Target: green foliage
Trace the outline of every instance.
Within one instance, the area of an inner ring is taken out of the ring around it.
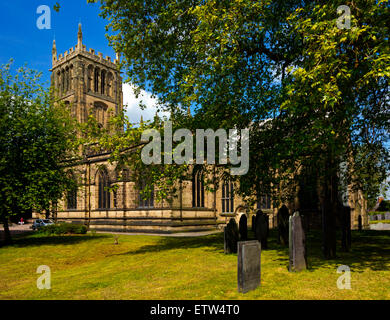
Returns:
[[[378,211],[383,212],[387,211],[385,212],[390,212],[390,201],[388,200],[382,200],[382,201],[379,206],[377,210]]]
[[[58,224],[54,224],[40,227],[37,232],[40,233],[50,235],[54,235],[73,234],[86,234],[88,229],[85,225],[74,224],[70,223],[60,223]]]
[[[335,1],[325,4],[317,4],[299,9],[287,20],[296,27],[292,30],[303,40],[302,60],[289,71],[289,80],[286,86],[286,97],[282,104],[283,111],[287,112],[291,120],[305,126],[305,131],[289,140],[295,151],[297,143],[301,144],[311,156],[313,162],[324,160],[327,154],[331,154],[336,163],[348,162],[347,184],[352,184],[354,190],[361,189],[369,201],[378,197],[381,183],[385,180],[390,163],[388,143],[390,114],[389,104],[390,48],[388,44],[389,29],[387,16],[389,12],[388,1],[357,1],[349,4],[351,8],[351,29],[339,29],[336,24],[335,13],[338,5],[343,4]]]
[[[282,66],[287,62],[296,59],[297,48],[291,45],[296,41],[285,32],[291,27],[279,23],[292,12],[299,2],[295,0],[285,4],[271,1],[260,2],[246,1],[180,1],[156,1],[152,4],[137,0],[124,2],[101,1],[102,16],[109,19],[110,43],[117,52],[122,52],[124,59],[124,66],[130,82],[141,88],[151,91],[159,98],[159,107],[169,112],[176,128],[184,127],[192,130],[209,128],[214,129],[246,128],[250,123],[258,123],[275,115],[278,111],[280,84],[273,79],[283,74]],[[258,140],[262,145],[252,147],[253,135],[251,137],[251,150],[265,150],[258,159],[259,152],[251,154],[251,176],[240,184],[248,196],[254,187],[258,193],[269,192],[272,180],[270,173],[279,165],[283,149],[278,147],[277,141],[284,139],[274,132],[271,136],[267,133],[265,137]],[[265,44],[271,31],[273,52]],[[223,166],[215,168],[204,168],[204,170],[217,170],[223,173],[229,168]],[[172,181],[179,175],[171,174],[167,180],[162,179],[157,175],[159,181]],[[189,107],[195,112],[193,117],[185,116]],[[210,188],[216,188],[216,181],[206,181]],[[180,172],[175,165],[172,173]],[[166,167],[162,172],[167,176]]]
[[[159,98],[160,107],[169,111],[176,124],[194,130],[198,128],[250,128],[250,167],[248,175],[240,177],[241,193],[246,196],[271,192],[276,185],[284,189],[283,198],[293,197],[303,168],[317,168],[317,178],[336,175],[342,162],[349,163],[344,183],[362,190],[367,198],[374,198],[390,164],[387,144],[389,135],[389,72],[390,58],[388,40],[388,1],[361,0],[348,3],[352,11],[351,29],[338,29],[336,23],[338,6],[346,3],[339,1],[322,2],[318,1],[273,0],[261,1],[242,0],[222,1],[194,1],[156,0],[151,3],[139,0],[121,1],[101,0],[102,17],[108,19],[109,42],[124,58],[123,65],[131,83],[152,92]],[[183,117],[188,107],[193,110],[193,117]]]
[[[109,118],[108,128],[100,128],[94,116],[90,115],[87,122],[80,125],[80,129],[83,133],[82,143],[87,145],[89,152],[98,152],[104,150],[111,152],[108,161],[116,164],[118,181],[123,181],[123,168],[129,169],[128,178],[135,182],[135,188],[140,190],[142,196],[146,199],[150,196],[154,185],[154,198],[158,201],[166,200],[171,202],[176,191],[181,186],[176,182],[188,174],[188,168],[185,164],[181,166],[176,164],[168,165],[163,164],[149,165],[144,164],[141,160],[141,155],[142,147],[148,143],[141,142],[141,136],[144,131],[150,129],[154,129],[159,131],[162,137],[164,136],[164,129],[162,125],[162,120],[156,116],[153,121],[144,121],[137,123],[132,122],[123,111],[119,116]],[[114,184],[110,190],[114,190],[118,187]]]
[[[26,68],[21,68],[15,72],[11,72],[11,63],[2,67],[0,71],[0,206],[0,217],[4,219],[21,211],[30,209],[38,211],[49,210],[63,194],[67,189],[71,188],[74,182],[67,174],[66,166],[75,163],[78,141],[75,132],[75,121],[70,116],[70,110],[63,104],[54,100],[52,92],[43,88],[40,82],[40,74]]]
[[[57,12],[61,11],[60,10],[60,5],[57,1],[56,3],[53,7],[53,9]]]

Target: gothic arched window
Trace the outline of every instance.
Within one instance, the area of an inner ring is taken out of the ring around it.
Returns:
[[[94,103],[94,115],[99,127],[102,128],[105,126],[106,118],[107,118],[106,114],[107,112],[108,106],[102,102],[98,101]]]
[[[67,209],[77,209],[77,182],[72,173],[71,172],[71,176],[74,181],[74,183],[70,189],[68,190],[66,195]]]
[[[92,80],[94,71],[93,70],[93,66],[91,65],[89,65],[87,71],[87,89],[88,91],[92,91]]]
[[[204,189],[203,176],[201,171],[195,171],[192,176],[192,206],[194,207],[203,208],[204,206]]]
[[[94,74],[94,90],[97,94],[99,91],[99,70],[100,69],[96,68]]]
[[[112,88],[113,76],[111,72],[109,72],[107,78],[107,93],[106,91],[107,96],[111,97],[113,96],[112,92]]]
[[[234,185],[232,182],[228,181],[222,184],[222,213],[233,213],[234,211]]]
[[[105,85],[106,79],[106,72],[103,70],[101,73],[101,94],[105,94],[105,87],[106,83]]]
[[[271,198],[269,194],[266,195],[262,196],[261,195],[258,199],[257,204],[257,208],[260,209],[271,209]]]
[[[99,173],[98,182],[98,208],[101,209],[106,209],[110,208],[110,192],[108,188],[110,187],[109,177],[106,171],[102,171]]]
[[[71,65],[69,69],[69,90],[73,90],[73,65]]]

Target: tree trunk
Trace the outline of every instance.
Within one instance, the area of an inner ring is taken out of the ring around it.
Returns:
[[[322,208],[322,221],[323,239],[322,248],[325,259],[331,259],[336,257],[336,213],[338,209],[337,186],[337,172],[335,169],[335,164],[334,160],[330,154],[330,156],[325,165],[325,175],[324,196],[324,200]]]
[[[4,230],[4,242],[2,242],[6,245],[12,244],[12,239],[11,234],[9,229],[8,218],[4,218],[2,219]]]
[[[57,201],[55,201],[53,205],[53,213],[54,223],[57,223],[57,219],[58,205]]]

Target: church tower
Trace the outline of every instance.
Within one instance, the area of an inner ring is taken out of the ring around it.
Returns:
[[[81,123],[87,122],[89,114],[93,114],[97,120],[100,127],[107,127],[108,119],[113,115],[117,115],[122,111],[123,107],[122,78],[118,67],[119,61],[119,56],[112,62],[110,57],[103,58],[102,53],[95,54],[95,49],[86,50],[86,46],[83,43],[83,37],[81,25],[79,23],[78,32],[78,41],[76,47],[70,49],[57,57],[57,50],[55,40],[53,41],[51,79],[52,86],[56,89],[56,93],[60,99],[71,106],[72,115]]]

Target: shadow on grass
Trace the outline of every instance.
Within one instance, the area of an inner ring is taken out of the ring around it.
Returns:
[[[337,254],[337,258],[328,260],[323,258],[321,249],[322,239],[321,231],[317,230],[312,230],[307,236],[307,248],[308,270],[313,271],[320,268],[330,268],[335,270],[340,265],[349,265],[352,271],[362,272],[365,268],[377,271],[384,271],[389,270],[390,260],[390,231],[375,231],[371,230],[361,231],[352,231],[352,247],[350,252],[341,252],[341,235],[338,233]],[[188,249],[201,248],[206,251],[211,251],[223,254],[224,250],[223,241],[223,233],[199,237],[184,238],[170,237],[161,237],[156,244],[143,246],[136,250],[120,253],[114,255],[133,255],[164,251],[167,250]],[[276,229],[271,229],[268,241],[268,249],[265,251],[273,251],[274,255],[273,260],[278,262],[288,268],[289,260],[289,248],[278,243],[277,238],[278,234]],[[249,230],[248,235],[249,240],[254,239],[254,233]]]
[[[8,245],[2,245],[0,242],[0,248],[11,247],[30,247],[44,245],[72,245],[87,241],[99,239],[109,238],[109,235],[93,235],[89,234],[83,235],[51,235],[39,234],[32,232],[28,233],[13,235],[13,243]]]
[[[374,271],[390,271],[390,231],[376,231],[370,230],[360,231],[352,231],[352,240],[350,252],[345,252],[341,251],[341,234],[337,233],[337,239],[336,258],[327,260],[323,258],[322,249],[322,233],[318,230],[312,230],[307,235],[306,243],[307,249],[308,271],[314,271],[320,268],[328,268],[336,270],[341,265],[346,265],[350,267],[353,272],[362,272],[367,269]],[[274,245],[269,248],[276,250],[279,257],[277,260],[284,261],[287,268],[289,261],[289,251],[287,247],[282,247],[279,245]]]
[[[352,247],[350,252],[341,252],[341,237],[338,233],[337,256],[335,259],[325,260],[322,255],[321,246],[322,238],[320,230],[311,230],[307,236],[307,249],[308,271],[313,271],[320,268],[328,268],[336,270],[339,265],[346,265],[350,267],[351,271],[362,272],[366,269],[377,271],[386,271],[390,270],[390,231],[377,231],[373,230],[357,231],[352,231]],[[202,248],[203,251],[213,252],[219,254],[224,254],[223,233],[219,233],[206,236],[198,237],[159,237],[156,243],[143,246],[137,249],[121,253],[110,255],[108,256],[121,255],[130,255],[145,254],[170,250],[181,250]],[[36,234],[14,235],[14,243],[10,246],[22,247],[46,245],[72,245],[87,241],[110,238],[113,236],[106,234],[98,234],[55,236],[48,236]],[[268,241],[268,249],[263,251],[270,251],[270,258],[287,268],[289,263],[289,250],[287,246],[283,246],[278,243],[277,238],[278,233],[276,229],[271,229]],[[252,231],[248,231],[248,236],[249,240],[254,239],[254,235]]]
[[[352,231],[352,239],[351,250],[348,252],[343,252],[339,249],[341,248],[340,234],[338,234],[337,253],[337,258],[328,260],[323,259],[321,249],[321,233],[310,233],[308,237],[308,258],[309,270],[314,270],[324,266],[332,268],[336,268],[341,265],[346,265],[350,267],[352,271],[359,272],[363,272],[363,270],[368,269],[375,271],[390,271],[390,231],[383,231],[366,230],[362,231]]]
[[[132,255],[148,253],[153,252],[159,252],[167,250],[188,249],[201,248],[205,251],[210,251],[218,253],[224,253],[224,237],[223,232],[205,236],[191,237],[160,237],[157,243],[152,245],[146,245],[141,247],[141,248],[123,253],[113,254],[116,255]],[[275,236],[270,239],[269,242],[274,247],[278,246],[278,249],[285,250],[281,246],[277,244],[276,236],[277,232],[275,230]],[[248,231],[248,240],[254,240],[254,234],[252,231]],[[288,248],[285,249],[288,255]]]
[[[158,240],[157,244],[143,246],[139,249],[117,254],[110,255],[110,256],[121,255],[132,255],[149,253],[154,252],[159,252],[167,250],[186,249],[205,248],[206,251],[211,251],[219,253],[224,253],[223,233],[219,233],[210,235],[197,237],[162,237]]]

